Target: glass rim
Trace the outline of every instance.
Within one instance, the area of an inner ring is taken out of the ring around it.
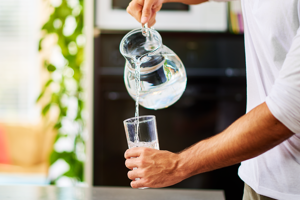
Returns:
[[[138,119],[139,119],[139,123],[144,123],[149,121],[154,120],[156,119],[154,115],[142,115],[144,116],[139,116]],[[122,122],[125,124],[135,124],[135,120],[131,122],[130,120],[136,119],[136,117],[133,117],[126,119]],[[149,117],[149,119],[140,119],[144,117]]]
[[[136,33],[144,31],[143,30],[143,28],[138,28],[134,29],[127,33],[122,39],[120,43],[119,48],[120,53],[124,56],[131,57],[131,56],[125,53],[123,49],[123,44],[125,41],[125,39],[132,35]],[[147,54],[152,53],[153,53],[160,49],[162,46],[162,40],[161,36],[155,29],[151,28],[144,28],[148,31],[152,32],[157,34],[160,41],[160,43],[158,47]],[[145,54],[144,54],[140,56],[141,58],[145,56]]]

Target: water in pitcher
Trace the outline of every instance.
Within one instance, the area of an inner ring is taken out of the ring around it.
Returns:
[[[129,67],[125,67],[125,74],[129,74],[125,80],[127,89],[129,93],[134,99],[139,98],[139,104],[146,108],[155,110],[165,108],[175,103],[180,97],[184,91],[186,86],[186,78],[184,70],[179,70],[180,68],[184,68],[180,60],[174,59],[174,57],[177,57],[176,54],[162,54],[163,59],[164,57],[163,64],[151,73],[155,75],[155,79],[149,75],[145,75],[141,74],[140,80],[140,84],[136,86],[135,74],[129,71]],[[139,94],[137,97],[137,88],[135,87],[139,87]]]
[[[154,109],[154,110],[166,108],[176,102],[182,95],[185,89],[187,79],[185,69],[183,64],[177,55],[170,49],[162,43],[162,39],[159,33],[153,29],[144,28],[140,29],[135,29],[126,34],[123,38],[120,44],[120,51],[126,60],[124,75],[124,80],[127,91],[133,99],[139,98],[138,103],[142,106],[149,109]],[[136,61],[140,61],[139,68],[140,66],[140,81],[138,86],[136,83]],[[139,87],[139,95],[137,95],[137,87]]]

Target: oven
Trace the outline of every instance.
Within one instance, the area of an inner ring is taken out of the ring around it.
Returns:
[[[156,115],[160,149],[178,152],[201,140],[212,136],[220,132],[245,113],[246,105],[246,89],[244,48],[243,35],[233,35],[225,33],[199,33],[161,32],[163,43],[177,53],[185,65],[188,79],[186,90],[178,102],[168,108],[160,110],[150,110],[140,107],[140,115]],[[95,40],[94,114],[94,185],[117,186],[129,186],[130,181],[127,177],[128,170],[125,166],[124,151],[128,149],[123,124],[123,120],[134,116],[135,108],[135,103],[126,90],[123,79],[123,74],[125,61],[119,52],[119,43],[126,32],[117,32],[103,31]],[[237,175],[237,169],[239,165],[232,166],[194,176],[171,187],[184,188],[219,189],[225,190],[226,199],[242,199],[243,183]]]
[[[154,27],[158,30],[187,31],[225,31],[227,28],[227,3],[221,2],[208,2],[201,5],[194,5],[192,6],[179,3],[168,3],[164,4],[161,10],[157,14],[157,22]],[[140,24],[131,16],[126,12],[126,8],[131,0],[96,0],[95,3],[96,3],[95,12],[96,13],[95,20],[96,26],[101,29],[108,30],[129,30],[134,29],[140,27]]]

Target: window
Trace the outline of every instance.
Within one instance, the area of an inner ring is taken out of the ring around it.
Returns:
[[[38,110],[35,102],[39,92],[39,85],[38,46],[38,36],[39,31],[37,14],[38,12],[37,6],[38,4],[37,0],[0,0],[0,121],[9,122],[33,122],[39,118]]]

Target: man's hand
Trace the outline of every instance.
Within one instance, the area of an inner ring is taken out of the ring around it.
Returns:
[[[164,1],[165,0],[132,0],[128,6],[127,8],[127,12],[131,15],[139,22],[143,24],[148,23],[148,27],[149,27],[153,26],[156,22],[155,16],[156,18],[156,12],[158,12],[161,8]]]
[[[156,14],[161,8],[163,3],[174,2],[178,2],[191,5],[196,4],[198,4],[209,1],[207,0],[132,0],[128,6],[127,8],[127,12],[131,15],[139,22],[143,24],[148,23],[148,27],[149,27],[153,26],[156,22]]]
[[[179,182],[186,178],[183,173],[180,169],[180,155],[167,151],[163,151],[149,148],[141,147],[129,149],[125,152],[125,158],[127,159],[125,163],[126,167],[133,171],[128,171],[128,178],[132,180],[131,185],[132,188],[148,187],[155,188],[170,186]],[[140,178],[139,180],[135,180],[136,178]],[[133,168],[138,168],[134,170]]]

